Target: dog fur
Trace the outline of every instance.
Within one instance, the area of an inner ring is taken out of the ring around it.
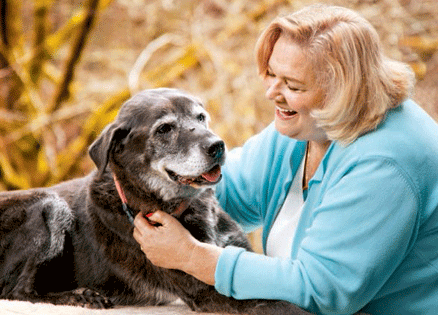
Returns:
[[[57,304],[78,305],[95,308],[105,308],[117,305],[163,305],[179,297],[192,309],[197,311],[260,314],[309,314],[292,304],[279,301],[247,300],[241,301],[220,295],[215,289],[180,271],[158,268],[149,262],[132,236],[133,227],[122,210],[122,202],[115,185],[117,179],[134,214],[140,211],[145,214],[157,208],[174,215],[198,240],[224,247],[228,245],[240,246],[250,250],[250,246],[242,231],[234,221],[220,209],[211,188],[220,178],[220,166],[224,163],[225,151],[223,142],[207,128],[208,116],[200,101],[185,92],[172,89],[145,90],[134,96],[123,105],[115,121],[106,127],[88,150],[98,169],[85,177],[65,182],[49,188],[39,188],[23,191],[4,192],[0,194],[0,298]]]

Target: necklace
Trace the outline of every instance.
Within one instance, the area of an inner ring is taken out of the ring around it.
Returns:
[[[312,146],[312,156],[310,153],[311,147],[311,143],[309,140],[307,143],[305,157],[303,175],[303,191],[308,189],[309,182],[312,178],[320,164],[328,149],[332,141],[327,141],[323,143],[318,143],[314,142]]]
[[[303,191],[307,190],[308,188],[308,181],[309,183],[308,173],[309,173],[307,169],[308,169],[308,165],[310,145],[310,141],[308,141],[307,144],[306,148],[304,165],[303,176],[303,180],[302,187]]]

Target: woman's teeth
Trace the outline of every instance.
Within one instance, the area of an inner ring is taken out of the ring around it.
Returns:
[[[286,117],[290,117],[296,114],[297,112],[292,110],[288,110],[277,107],[277,109],[282,116]]]

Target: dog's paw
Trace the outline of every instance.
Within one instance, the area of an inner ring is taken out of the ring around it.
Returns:
[[[310,315],[312,314],[304,310],[293,304],[289,303],[285,301],[258,300],[254,300],[256,304],[248,310],[247,313],[249,315],[263,315],[267,314],[274,315],[276,314],[281,315]]]
[[[103,309],[112,308],[113,304],[108,297],[103,296],[97,292],[86,288],[80,288],[73,291],[71,295],[67,304],[89,308],[98,309]]]

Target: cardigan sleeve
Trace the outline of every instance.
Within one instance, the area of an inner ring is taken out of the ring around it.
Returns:
[[[220,293],[239,299],[248,299],[253,298],[286,300],[315,313],[322,314],[353,314],[365,306],[378,292],[406,255],[415,238],[418,228],[419,194],[413,182],[393,161],[382,158],[370,158],[359,162],[337,179],[327,179],[322,188],[322,183],[314,186],[313,202],[309,203],[303,211],[298,228],[302,225],[306,226],[302,240],[298,246],[296,258],[292,260],[267,257],[231,247],[226,248],[220,256],[215,273],[216,288]],[[309,190],[308,202],[312,196]]]

